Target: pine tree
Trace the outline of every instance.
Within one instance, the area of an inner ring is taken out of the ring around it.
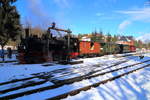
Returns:
[[[20,20],[20,16],[17,11],[15,6],[11,5],[15,2],[17,1],[15,0],[0,0],[0,44],[2,48],[2,52],[4,52],[4,49],[3,49],[5,45],[6,45],[9,40],[13,40],[14,41],[16,40],[16,36],[20,34],[21,32],[21,26],[19,18]],[[3,60],[4,62],[4,58],[3,56]]]
[[[104,37],[102,29],[99,33],[100,42],[104,42]]]
[[[107,33],[107,42],[111,42],[112,41],[112,37],[110,33]]]
[[[113,38],[112,36],[112,42],[114,42],[118,41],[118,38],[115,34]]]

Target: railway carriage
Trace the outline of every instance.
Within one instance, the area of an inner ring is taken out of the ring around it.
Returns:
[[[86,56],[86,57],[89,56],[98,56],[101,52],[100,48],[101,48],[100,44],[98,42],[84,41],[80,41],[79,46],[79,53],[81,57]]]
[[[102,42],[104,43],[100,43],[100,44],[102,48],[100,49],[102,49],[102,53],[103,55],[108,54],[120,53],[121,51],[119,50],[121,50],[119,45],[118,44],[109,42],[110,43],[106,42]]]
[[[130,45],[130,52],[135,52],[136,51],[136,47],[134,45]]]

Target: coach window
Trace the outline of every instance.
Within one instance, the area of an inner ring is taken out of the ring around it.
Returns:
[[[90,49],[93,50],[94,50],[94,43],[92,41],[90,44]]]

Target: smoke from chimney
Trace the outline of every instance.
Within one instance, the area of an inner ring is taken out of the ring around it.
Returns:
[[[43,0],[25,0],[27,3],[27,8],[29,9],[28,13],[29,11],[30,15],[29,17],[28,15],[26,20],[32,24],[31,26],[36,23],[36,26],[39,25],[43,28],[47,27],[51,24],[52,20],[53,20],[49,14],[51,12],[47,12],[46,9],[43,4]]]

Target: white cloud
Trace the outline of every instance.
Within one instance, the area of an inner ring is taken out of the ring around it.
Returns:
[[[145,7],[147,8],[144,8],[133,10],[120,11],[116,11],[117,13],[124,14],[129,16],[131,20],[136,21],[148,21],[146,20],[150,21],[150,7]]]
[[[127,28],[125,27],[129,26],[132,22],[128,20],[123,21],[120,25],[119,23],[118,29],[118,33],[123,33],[123,31]]]
[[[105,14],[101,13],[96,13],[96,16],[100,17],[98,16],[103,16]]]
[[[147,34],[144,34],[136,38],[138,40],[140,40],[144,42],[145,43],[146,43],[150,42],[150,33],[145,33]]]
[[[148,1],[144,3],[144,5],[145,7],[150,6],[150,1]]]
[[[148,22],[150,22],[150,7],[145,7],[147,8],[142,8],[138,9],[140,8],[132,10],[117,11],[116,12],[120,14],[127,15],[128,15],[129,19],[128,17],[128,21],[127,19],[120,23],[122,24],[119,24],[118,29],[119,34],[121,30],[121,33],[126,27],[135,21]]]

